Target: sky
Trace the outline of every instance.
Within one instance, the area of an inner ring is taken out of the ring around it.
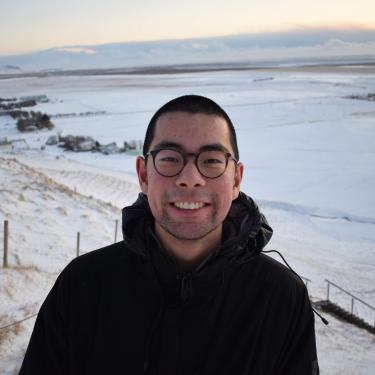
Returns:
[[[170,39],[182,39],[247,33],[270,32],[281,30],[300,29],[311,27],[354,28],[368,28],[375,29],[375,0],[251,0],[191,0],[187,1],[165,0],[53,0],[0,0],[0,55],[18,54],[56,47],[80,45],[90,45],[119,42]]]

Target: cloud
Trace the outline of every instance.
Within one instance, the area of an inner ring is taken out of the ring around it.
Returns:
[[[340,48],[348,46],[353,46],[354,43],[348,43],[343,41],[339,39],[331,38],[333,39],[329,39],[324,43],[323,47],[334,48]]]
[[[97,53],[94,49],[82,47],[66,47],[62,48],[59,48],[55,49],[55,51],[60,52],[79,53],[87,54],[88,55],[95,54]]]
[[[197,49],[204,49],[208,48],[208,45],[207,44],[197,43],[193,43],[191,44],[192,48]]]

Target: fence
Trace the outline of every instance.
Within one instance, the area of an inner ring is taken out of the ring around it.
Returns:
[[[326,300],[330,302],[330,287],[333,286],[347,295],[351,297],[351,314],[354,315],[354,305],[355,301],[360,303],[375,312],[375,308],[359,298],[355,296],[341,287],[329,280],[325,279],[327,283],[327,296]],[[8,252],[9,224],[8,220],[4,220],[4,241],[3,264],[3,268],[8,268]],[[80,246],[80,238],[81,240],[80,232],[77,232],[76,249],[76,256],[78,257],[81,251]],[[25,320],[29,319],[35,316],[37,314],[34,314],[19,321],[0,328],[1,329],[7,328],[16,324],[18,324]],[[114,242],[117,242],[118,228],[118,220],[115,220]],[[308,288],[308,284],[311,280],[302,276],[299,277],[305,282],[306,288]],[[374,321],[374,328],[375,326],[375,319]]]
[[[299,277],[304,281],[306,288],[307,290],[308,288],[308,283],[312,281],[311,280],[305,277],[301,276]]]
[[[350,312],[353,316],[357,314],[354,314],[354,305],[355,301],[359,302],[360,303],[373,311],[374,311],[374,328],[375,326],[375,308],[351,293],[336,284],[329,280],[325,279],[327,283],[327,295],[326,300],[330,302],[330,287],[332,286],[336,288],[347,295],[351,298],[351,307]]]
[[[8,254],[9,246],[8,248],[9,232],[9,224],[8,220],[4,220],[4,238],[3,247],[4,251],[3,252],[3,268],[8,268]],[[33,314],[28,316],[20,320],[0,327],[0,330],[6,329],[21,323],[36,316],[38,314],[36,313]],[[81,251],[80,244],[80,232],[77,232],[76,249],[76,254],[77,258],[79,256]],[[115,220],[114,242],[117,242],[118,230],[118,220]]]
[[[8,222],[6,219],[4,222],[4,245],[3,262],[3,266],[4,268],[8,267],[8,239],[9,229]]]
[[[8,266],[8,254],[9,246],[8,248],[9,232],[9,224],[8,220],[4,220],[4,228],[3,255],[3,268],[7,268]],[[77,232],[76,249],[76,256],[78,257],[80,254],[81,249],[80,248],[80,238],[81,240],[80,232]],[[115,222],[114,241],[115,242],[117,242],[118,230],[118,221],[116,218]]]

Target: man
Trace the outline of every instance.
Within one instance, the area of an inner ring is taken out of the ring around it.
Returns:
[[[318,374],[313,315],[306,289],[301,281],[287,268],[260,252],[272,236],[272,230],[252,199],[239,191],[244,168],[239,161],[236,136],[232,123],[224,110],[211,100],[200,96],[188,95],[170,101],[155,113],[147,130],[142,157],[137,158],[136,167],[142,192],[136,202],[123,210],[123,227],[124,241],[87,254],[73,260],[61,274],[40,310],[20,374],[103,374],[218,375]]]

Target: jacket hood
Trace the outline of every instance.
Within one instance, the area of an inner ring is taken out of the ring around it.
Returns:
[[[222,245],[215,254],[226,257],[231,257],[242,254],[242,258],[246,258],[262,251],[271,238],[273,232],[266,219],[259,209],[254,200],[240,191],[239,197],[233,202],[229,212],[223,224],[223,236]],[[126,207],[122,210],[122,228],[124,241],[131,251],[148,258],[148,251],[150,240],[155,240],[154,229],[154,220],[145,194],[140,193],[133,205]]]

